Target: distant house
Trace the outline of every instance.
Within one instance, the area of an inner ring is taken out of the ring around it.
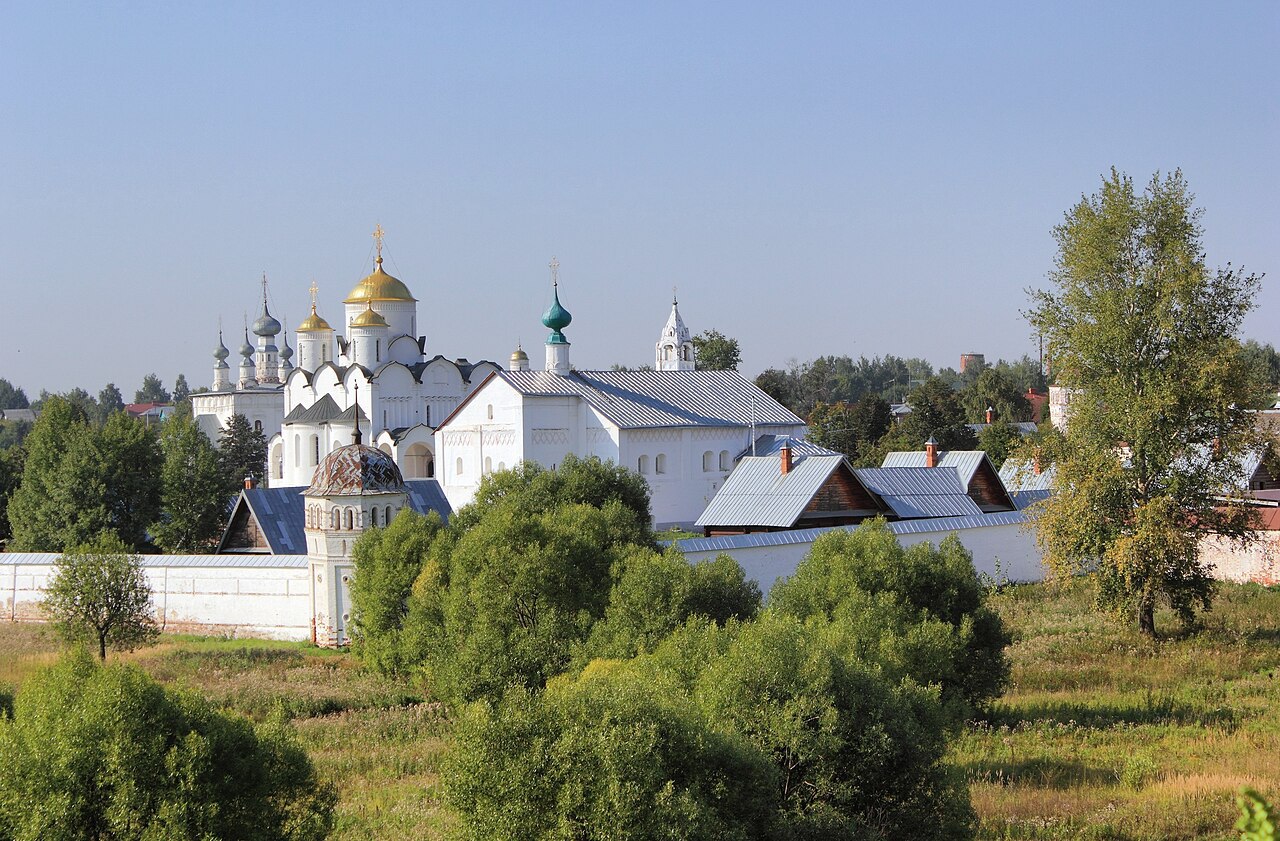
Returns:
[[[12,408],[10,409],[0,409],[0,420],[11,422],[21,422],[34,423],[36,416],[36,412],[28,408]]]
[[[161,422],[169,417],[173,411],[172,403],[148,402],[126,404],[123,409],[132,417],[142,420],[148,425]]]
[[[1019,510],[1048,497],[1052,489],[1055,473],[1053,465],[1043,468],[1033,460],[1010,457],[1000,469],[999,476],[1006,489],[1010,494]]]
[[[954,469],[965,492],[973,501],[981,512],[987,513],[1018,510],[1013,500],[987,455],[982,451],[942,451],[930,440],[923,451],[894,452],[887,454],[881,468],[950,468]]]

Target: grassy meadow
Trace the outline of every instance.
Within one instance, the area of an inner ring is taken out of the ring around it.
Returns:
[[[1172,616],[1157,617],[1170,636],[1153,643],[1094,610],[1085,588],[1039,585],[1008,588],[994,602],[1014,633],[1012,683],[987,720],[972,723],[954,739],[950,759],[968,775],[982,839],[1229,839],[1236,813],[1233,796],[1240,785],[1252,785],[1275,799],[1280,795],[1280,592],[1252,586],[1225,586],[1195,633],[1176,633]],[[439,805],[437,773],[450,726],[442,708],[423,699],[418,688],[367,673],[351,655],[290,643],[167,635],[155,647],[110,656],[136,663],[159,680],[199,692],[218,705],[258,720],[274,715],[286,715],[321,773],[336,784],[340,796],[334,839],[440,838],[450,819]],[[50,629],[42,625],[0,623],[0,692],[20,686],[28,674],[56,659],[60,645]]]

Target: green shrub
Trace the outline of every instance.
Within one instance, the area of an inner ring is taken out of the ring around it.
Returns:
[[[317,782],[310,762],[281,725],[257,728],[245,719],[220,714],[194,695],[170,693],[132,666],[97,666],[85,653],[66,658],[26,682],[16,698],[13,718],[0,721],[0,837],[21,841],[71,841],[81,839],[126,838],[201,841],[212,838],[317,840],[328,832],[335,797],[331,789]]]
[[[1276,841],[1280,836],[1280,824],[1268,803],[1259,793],[1251,789],[1244,788],[1237,797],[1237,803],[1240,810],[1240,816],[1234,827],[1241,832],[1241,841]]]
[[[1139,791],[1156,779],[1159,773],[1159,768],[1153,759],[1147,754],[1137,753],[1129,756],[1118,776],[1122,785],[1133,791]]]

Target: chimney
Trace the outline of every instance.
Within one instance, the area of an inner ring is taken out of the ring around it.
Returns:
[[[1038,476],[1042,473],[1042,467],[1041,452],[1039,448],[1036,448],[1033,453],[1032,465],[1033,473]]]
[[[790,438],[783,441],[780,451],[780,464],[781,474],[785,475],[789,473],[792,467],[792,453],[790,443]]]
[[[253,489],[257,486],[252,476],[245,476],[244,481],[244,489]]]
[[[925,444],[925,466],[932,469],[938,465],[938,445],[932,434]]]
[[[993,407],[988,406],[985,412],[985,421],[987,425],[991,425],[993,421],[994,411]]]

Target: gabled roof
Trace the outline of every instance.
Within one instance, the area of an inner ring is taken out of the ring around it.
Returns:
[[[354,418],[354,413],[357,407],[353,406],[344,410],[339,408],[337,404],[329,394],[325,394],[310,407],[305,408],[300,404],[288,413],[281,423],[293,423],[316,424],[338,421],[352,422]],[[359,408],[359,415],[362,420],[368,419],[363,410]]]
[[[928,518],[977,515],[983,512],[968,495],[956,470],[924,468],[923,464],[919,467],[897,467],[861,468],[854,471],[863,484],[878,497],[901,519]]]
[[[937,467],[950,467],[955,468],[964,487],[966,488],[986,457],[986,453],[980,450],[960,451],[939,451]],[[885,468],[904,467],[926,468],[926,453],[922,450],[900,451],[887,453],[881,467]]]
[[[786,528],[795,524],[823,485],[844,462],[843,455],[816,455],[794,458],[790,471],[781,473],[779,457],[773,456],[748,456],[740,461],[695,524],[699,527],[720,526],[753,526]]]
[[[999,477],[1011,494],[1027,491],[1051,491],[1056,469],[1051,465],[1046,469],[1036,472],[1033,462],[1027,459],[1009,457],[999,470]]]
[[[793,458],[800,456],[818,455],[829,456],[834,455],[838,456],[843,454],[804,439],[783,435],[768,434],[757,437],[754,448],[749,446],[735,456],[735,461],[751,456],[778,456],[784,441],[789,443]]]
[[[620,428],[715,426],[747,427],[753,424],[764,425],[802,426],[806,423],[736,371],[573,371],[564,376],[542,371],[499,371],[492,375],[501,378],[520,394],[528,396],[574,396],[582,399]]]
[[[304,487],[286,487],[282,488],[256,488],[242,490],[227,522],[232,523],[242,508],[252,517],[273,555],[303,555],[307,553],[305,534]],[[417,479],[404,481],[411,509],[421,513],[438,512],[446,521],[453,511],[437,481],[433,479]],[[218,553],[222,553],[231,531],[229,525],[219,544]]]

